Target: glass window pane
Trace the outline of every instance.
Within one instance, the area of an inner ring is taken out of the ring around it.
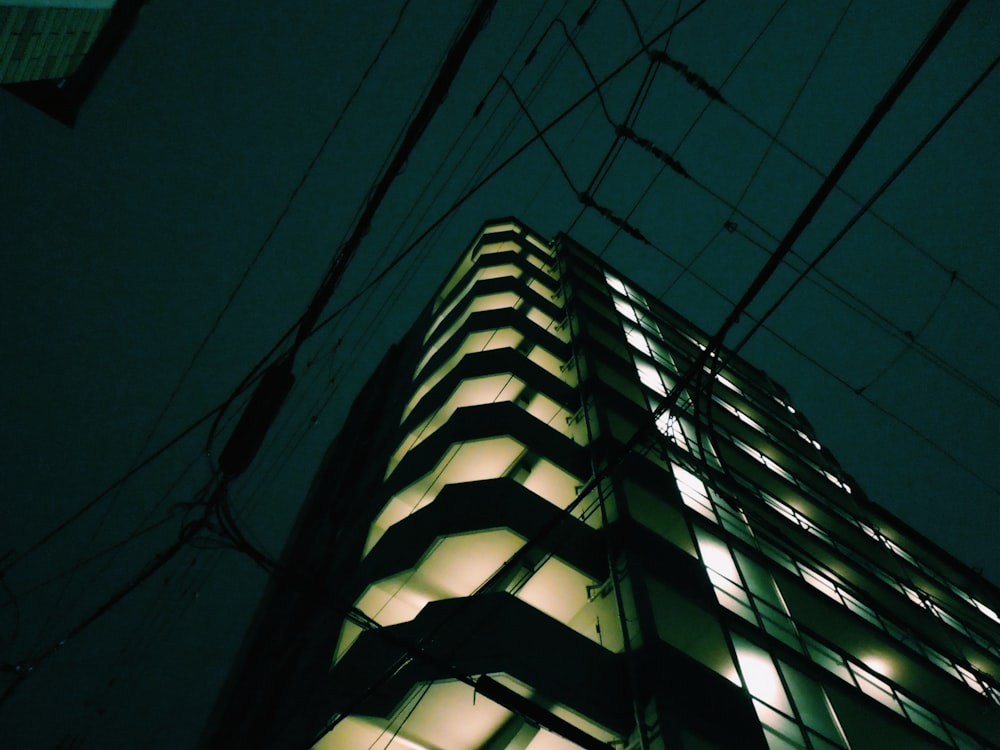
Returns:
[[[735,636],[733,640],[735,645],[740,669],[743,679],[750,694],[772,707],[788,714],[792,711],[776,668],[773,661],[767,652],[745,639]]]
[[[926,730],[943,740],[948,741],[950,739],[947,732],[944,728],[940,719],[928,710],[916,704],[904,696],[899,696],[906,714],[911,721]]]
[[[852,675],[843,658],[839,655],[807,636],[803,636],[805,641],[810,655],[815,663],[824,668],[839,676],[843,679],[853,684],[854,682]]]
[[[810,730],[808,733],[813,750],[843,750],[845,745],[832,742]]]
[[[765,732],[765,736],[770,750],[802,750],[806,747],[801,730],[798,725],[789,718],[758,701],[754,699],[754,706]]]
[[[842,740],[842,734],[831,705],[821,685],[813,679],[782,662],[780,666],[793,700],[805,725],[832,739]]]
[[[902,710],[887,683],[876,677],[862,668],[855,666],[853,670],[858,684],[862,691],[901,714]]]

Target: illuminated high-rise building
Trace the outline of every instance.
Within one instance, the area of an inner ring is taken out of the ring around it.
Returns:
[[[997,588],[869,500],[820,442],[781,386],[745,361],[720,354],[666,411],[661,407],[709,342],[706,334],[564,235],[549,242],[513,219],[484,225],[416,324],[375,371],[328,454],[206,734],[206,747],[425,750],[559,750],[563,748],[884,750],[888,748],[978,750],[994,746],[1000,726],[1000,623]]]

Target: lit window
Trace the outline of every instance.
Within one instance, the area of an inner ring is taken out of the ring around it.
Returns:
[[[606,272],[605,274],[605,278],[609,286],[616,291],[623,295],[627,294],[626,288],[623,282],[617,278]]]
[[[626,338],[629,344],[643,353],[652,356],[650,349],[645,336],[640,329],[633,328],[626,329]]]
[[[643,385],[649,388],[661,396],[667,396],[667,391],[657,369],[652,365],[641,359],[636,359],[635,365],[639,378]]]
[[[625,317],[635,323],[639,322],[638,314],[632,305],[624,300],[616,297],[614,302],[616,310]]]

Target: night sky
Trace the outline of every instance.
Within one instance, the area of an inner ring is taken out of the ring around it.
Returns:
[[[472,5],[454,0],[370,3],[228,0],[201,5],[159,0],[149,4],[70,130],[6,94],[0,94],[0,207],[3,460],[0,464],[0,557],[17,560],[0,587],[0,663],[33,663],[174,540],[210,470],[206,423],[32,554],[24,550],[152,452],[224,400],[303,311]],[[940,15],[945,2],[707,1],[669,35],[668,55],[722,91],[727,103],[712,102],[677,71],[661,63],[641,90],[649,65],[642,55],[604,87],[605,107],[620,124],[641,89],[633,130],[684,164],[688,180],[633,143],[624,143],[594,193],[596,202],[636,227],[652,244],[641,243],[578,202],[615,141],[615,131],[593,95],[545,136],[566,174],[541,143],[535,143],[461,206],[381,283],[311,339],[298,359],[297,384],[255,464],[232,488],[232,506],[256,542],[276,556],[312,477],[360,386],[389,346],[404,333],[482,221],[514,214],[548,237],[565,230],[702,327],[714,332],[822,180],[860,126]],[[874,500],[996,582],[1000,580],[1000,487],[998,178],[1000,73],[993,72],[821,264],[745,348],[743,355],[787,387],[823,443]],[[0,712],[0,745],[13,748],[190,747],[200,731],[266,579],[248,558],[203,544],[188,549],[102,619],[43,660]],[[664,49],[663,29],[695,3],[569,0],[563,2],[502,2],[378,214],[328,311],[338,308],[475,184],[535,134],[498,74],[512,81],[535,123],[546,125],[593,87],[587,69],[555,25],[528,66],[522,64],[553,18],[562,18],[594,75],[601,79],[642,48],[630,14],[653,49]],[[1000,53],[1000,5],[974,0],[857,158],[794,249],[808,263]],[[760,314],[796,276],[784,266],[749,313]],[[398,26],[356,98],[347,102],[397,20]],[[218,451],[245,397],[226,413],[212,447]],[[264,242],[318,153],[318,158],[268,243]],[[159,526],[91,560],[153,524]]]

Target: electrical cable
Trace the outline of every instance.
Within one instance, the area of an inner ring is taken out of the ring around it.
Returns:
[[[2,571],[8,571],[33,554],[94,507],[105,497],[153,462],[221,411],[227,401],[211,410],[193,422],[142,461],[135,465],[118,479],[88,501],[19,554],[13,555]]]
[[[942,357],[923,345],[915,345],[913,349],[948,373],[955,379],[968,387],[989,402],[995,405],[1000,405],[1000,401],[972,379],[960,372],[957,368]],[[674,168],[693,183],[724,205],[728,207],[733,214],[738,214],[771,237],[776,240],[778,239],[767,229],[740,210],[737,203],[733,203],[693,176],[677,164],[673,164]],[[890,328],[889,332],[905,343],[908,337],[903,329],[880,313],[870,305],[859,298],[827,275],[819,272],[821,278],[840,289],[842,294],[846,295],[859,304],[863,306],[880,319]],[[716,232],[684,268],[688,272],[692,266],[718,237],[722,230]],[[644,236],[639,230],[633,228],[627,223],[628,217],[632,215],[633,209],[624,220],[615,217],[614,221],[621,222],[624,227],[629,227],[635,231],[628,231],[633,236],[640,238],[648,245],[652,244]],[[877,195],[862,206],[855,216],[855,222],[859,219],[878,197]],[[753,242],[752,238],[739,230],[731,220],[725,223],[724,227],[741,235]],[[647,150],[651,150],[666,159],[670,159],[670,157],[647,141]],[[814,261],[806,271],[801,272],[802,277],[806,276],[807,271],[813,269],[818,261]],[[792,248],[791,253],[793,257],[804,259]],[[973,89],[984,80],[985,74],[974,84]],[[683,273],[671,282],[671,287],[682,277]],[[644,141],[644,139],[640,139],[632,133],[630,139]],[[987,74],[995,67],[996,61],[988,69]],[[772,142],[776,142],[777,136],[772,136]],[[645,194],[645,190],[640,198],[640,203]],[[889,185],[883,185],[882,190],[886,189]],[[791,110],[786,111],[786,117]],[[767,252],[771,251],[761,246]],[[844,299],[839,300],[847,304]],[[911,158],[916,155],[911,153]]]
[[[748,45],[724,78],[719,88],[723,88],[742,65],[750,53],[756,46],[767,32],[786,6],[789,0],[782,0],[771,14],[768,19]],[[629,221],[668,166],[668,162],[661,159],[662,165],[657,172],[648,182],[624,218]],[[710,98],[705,103],[679,140],[674,149],[670,152],[670,156],[675,158],[680,149],[708,111],[714,100]],[[617,235],[616,231],[606,242],[603,248],[598,252],[598,256],[602,257]],[[664,46],[664,54],[668,47]]]
[[[326,278],[313,296],[304,314],[295,336],[292,351],[296,350],[312,332],[324,308],[332,296],[347,265],[370,228],[372,220],[395,178],[402,170],[405,163],[442,102],[473,42],[487,22],[496,0],[478,0],[459,37],[453,45],[417,115],[411,121],[386,172],[373,188],[364,209],[347,241],[338,248]]]
[[[79,635],[114,608],[131,593],[138,588],[172,560],[204,526],[204,518],[191,522],[183,527],[176,541],[159,552],[150,560],[123,586],[65,632],[62,638],[44,649],[29,661],[23,661],[14,665],[4,665],[4,671],[12,671],[15,677],[0,696],[0,711],[29,675],[35,671],[37,667],[62,650],[65,644]]]
[[[102,559],[114,552],[126,546],[132,542],[160,528],[175,518],[172,513],[153,523],[132,532],[126,537],[111,544],[76,561],[72,567],[42,580],[31,584],[20,592],[20,598],[25,598],[69,576],[74,572]],[[0,610],[8,605],[2,604]]]
[[[770,270],[766,264],[760,275],[737,305],[734,311],[720,329],[720,332],[713,338],[720,340],[714,346],[706,347],[702,354],[696,361],[694,367],[687,371],[687,381],[691,381],[696,373],[698,377],[703,377],[704,364],[712,353],[718,350],[721,340],[724,336],[728,326],[732,326],[731,321],[734,315],[738,316],[749,304],[750,300],[758,293],[766,280],[774,271],[775,265],[771,266]],[[890,89],[890,94],[885,97],[873,115],[862,129],[838,165],[840,168],[840,174],[845,169],[847,164],[867,137],[867,133],[870,133],[874,126],[891,104],[893,97],[892,93],[894,89]],[[827,186],[821,187],[821,189],[807,207],[807,210],[793,226],[783,243],[785,245],[790,245],[794,240],[796,232],[800,233],[809,220],[809,212],[815,213],[823,199],[829,192]],[[671,390],[671,395],[675,404],[681,391],[681,381]],[[906,77],[905,74],[898,80],[903,82],[899,85],[894,87],[896,96],[905,85]],[[911,77],[915,70],[919,65],[920,54],[915,58],[919,61],[911,64],[909,72]],[[948,23],[943,23],[938,25],[937,30],[939,36],[943,35],[944,31],[947,27]],[[587,487],[586,485],[580,492],[577,498],[571,506],[583,497]],[[656,410],[659,412],[664,409],[663,404]],[[508,562],[512,562],[517,555],[516,555]],[[485,588],[489,589],[489,581]],[[593,480],[591,480],[588,485],[592,484]],[[926,45],[932,48],[934,45]],[[879,113],[880,108],[882,110],[880,115]]]
[[[733,349],[736,353],[772,314],[809,272],[828,254],[867,211],[895,181],[916,157],[1000,63],[1000,55],[993,61],[937,122],[869,198],[827,245],[820,252],[758,320]],[[959,10],[967,4],[967,0],[953,0],[949,10],[957,6]],[[933,47],[927,50],[928,55]]]
[[[743,200],[754,183],[783,129],[820,65],[853,4],[853,0],[848,0],[817,54],[812,64],[786,108],[765,150],[758,160],[751,175],[736,200],[729,216],[722,226],[685,267],[685,273],[714,242],[724,227],[730,225]],[[699,445],[702,461],[705,462],[705,452],[700,427],[703,415],[707,424],[707,436],[717,456],[718,448],[715,441],[713,398],[716,379],[715,372],[710,372],[707,378],[704,370],[699,373],[694,385],[693,421],[699,434]],[[710,99],[726,103],[720,91],[711,86],[701,77],[690,72],[686,67],[668,59],[667,63],[682,73],[692,85],[703,90]],[[689,176],[679,165],[675,166],[663,160],[684,176]],[[672,281],[671,287],[683,277],[683,273]]]
[[[790,110],[785,115],[777,132],[773,132],[762,125],[747,113],[728,100],[719,95],[714,100],[722,104],[745,121],[769,140],[768,152],[774,146],[778,146],[786,153],[818,176],[825,177],[823,170],[778,137],[779,133],[788,117]],[[902,230],[879,213],[873,210],[869,210],[868,214],[885,227],[891,231],[912,248],[941,271],[950,276],[958,273],[953,269],[949,268]],[[961,276],[957,276],[958,283],[995,310],[1000,311],[1000,306],[971,284]],[[738,214],[749,221],[756,227],[769,236],[776,239],[770,231],[736,208],[730,206],[734,213]],[[857,205],[861,205],[862,201],[851,192],[839,184],[836,190]],[[687,72],[687,66],[670,60],[670,66]],[[727,76],[719,88],[724,87],[730,76]],[[706,110],[711,102],[705,106],[695,123]],[[681,142],[685,140],[691,131],[690,127]],[[754,175],[759,171],[761,165],[759,163]],[[843,21],[843,14],[839,20],[838,25]],[[709,86],[710,90],[719,91]],[[802,94],[801,89],[796,99]],[[824,48],[829,45],[829,39]],[[642,196],[647,192],[652,182]],[[742,200],[741,196],[736,205]],[[698,79],[703,79],[695,74]],[[674,152],[679,149],[679,144]]]
[[[398,725],[393,731],[385,745],[383,750],[388,750],[404,726],[411,717],[430,690],[432,683],[428,683],[419,689],[416,697]],[[368,750],[373,750],[392,724],[395,716],[387,722],[386,728],[381,731],[368,747]]]
[[[588,195],[595,196],[606,178],[610,173],[614,163],[618,158],[624,146],[624,137],[617,126],[615,130],[616,137],[605,153],[600,164],[594,172],[585,191]],[[645,73],[633,96],[623,122],[628,127],[634,127],[652,89],[658,67],[651,61],[647,65]],[[638,39],[644,51],[649,52],[649,47],[644,39],[638,24],[627,1],[623,0],[637,32]],[[571,233],[588,208],[584,204],[566,230],[567,234]],[[664,37],[663,52],[666,53],[672,38],[673,29]],[[674,9],[672,26],[676,26],[681,5],[679,0]],[[617,228],[613,236],[617,236]]]
[[[199,359],[255,267],[289,213],[292,206],[326,149],[385,50],[394,37],[412,0],[404,0],[392,26],[331,126],[277,215],[272,222],[265,236],[256,249],[253,256],[199,343],[161,410],[157,415],[131,462],[131,468],[137,467],[160,425],[172,406]],[[119,484],[90,537],[91,543],[103,526],[120,496],[123,485]],[[148,513],[143,522],[148,520]],[[156,506],[150,512],[155,512]]]
[[[544,135],[592,96],[595,91],[591,90],[583,95],[547,124],[539,129],[538,133],[530,138],[512,154],[460,197],[410,244],[394,257],[392,261],[366,285],[315,325],[314,330],[320,330],[328,325],[357,301],[370,291],[416,248],[427,236],[498,174],[539,139],[539,134]],[[650,43],[654,43],[688,18],[708,0],[700,0],[683,15],[655,36]],[[604,85],[618,75],[642,53],[640,52],[631,56],[600,81],[600,86]]]
[[[941,370],[957,382],[964,385],[985,400],[996,405],[996,397],[943,356],[924,344],[913,338],[911,332],[903,328],[821,269],[815,267],[811,274],[804,278],[856,314],[864,318],[890,336],[896,339],[903,345],[911,349],[923,359]],[[766,254],[770,254],[770,248],[755,239],[737,227],[731,228],[730,232],[743,238]],[[793,256],[804,265],[808,262],[794,251]],[[789,263],[792,270],[798,273],[802,270]],[[949,279],[949,285],[953,282]]]
[[[892,420],[937,451],[951,462],[985,487],[995,492],[1000,491],[978,471],[940,443],[897,414],[892,412],[865,393],[859,392],[859,388],[853,385],[840,375],[803,350],[799,346],[770,326],[763,325],[762,329],[766,331],[780,343],[874,407],[878,411]],[[732,306],[736,306],[736,301],[722,292],[707,279],[691,269],[687,273],[707,289]],[[667,260],[681,268],[686,266],[654,243],[651,248]],[[747,312],[746,317],[753,322],[758,319]]]
[[[954,286],[955,277],[952,276],[937,302],[916,330],[912,333],[906,332],[910,338],[909,342],[903,344],[885,365],[880,368],[866,383],[858,388],[860,394],[873,386],[890,370],[894,367],[907,351],[911,350],[913,344],[916,344],[919,338],[941,309],[950,292]]]

